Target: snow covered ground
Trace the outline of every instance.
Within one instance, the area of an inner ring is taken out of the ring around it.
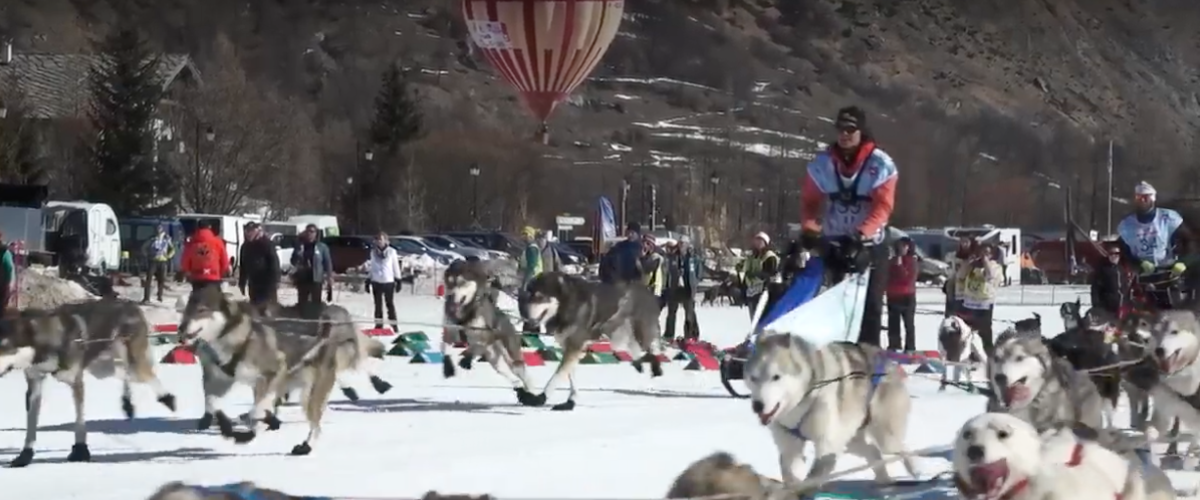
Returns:
[[[626,365],[582,365],[577,372],[581,393],[576,411],[563,413],[518,406],[507,383],[484,365],[446,381],[436,365],[408,364],[409,358],[388,358],[380,374],[396,386],[385,396],[374,395],[364,377],[357,382],[363,399],[353,404],[337,393],[325,419],[324,434],[309,457],[291,457],[286,454],[307,432],[301,415],[293,406],[282,411],[283,428],[246,445],[235,445],[210,432],[192,430],[203,406],[198,365],[163,365],[158,369],[166,385],[176,392],[181,408],[173,415],[156,403],[147,387],[135,392],[139,418],[125,421],[121,413],[117,381],[90,381],[87,396],[92,463],[74,464],[64,462],[72,442],[70,393],[63,384],[48,383],[36,460],[29,468],[0,471],[5,498],[28,500],[134,500],[146,497],[163,483],[174,480],[211,485],[247,480],[295,494],[383,498],[415,497],[433,488],[445,492],[490,493],[502,498],[660,498],[676,475],[691,462],[716,450],[727,450],[765,474],[778,477],[777,459],[770,438],[753,417],[748,401],[730,398],[721,387],[716,371],[682,371],[682,363],[672,363],[664,377],[651,379]],[[915,403],[908,436],[910,449],[949,444],[959,424],[983,410],[983,398],[951,390],[940,394],[932,380],[910,377]],[[10,460],[22,447],[24,414],[20,407],[26,385],[20,375],[0,378],[0,398],[7,403],[0,417],[0,462]],[[706,306],[698,311],[703,336],[723,347],[742,340],[749,323],[745,309]],[[407,290],[398,297],[398,307],[409,328],[435,333],[441,304],[433,295],[409,295]],[[1062,328],[1055,306],[1003,306],[996,311],[998,325],[1040,313],[1048,333]],[[919,348],[934,349],[938,314],[918,315]],[[370,298],[342,291],[336,299],[359,316],[371,315]],[[176,323],[173,300],[146,308],[156,323]],[[925,477],[948,471],[948,460],[937,456],[917,462]],[[227,399],[227,408],[239,413],[248,409],[249,390],[239,389]],[[1178,472],[1173,475],[1177,488],[1193,488],[1200,475]],[[930,310],[939,308],[940,292],[923,289],[920,303]],[[554,365],[531,369],[535,381],[545,381]],[[1060,287],[1054,296],[1059,302],[1075,298]],[[849,457],[839,464],[843,469],[862,463]],[[124,290],[140,298],[141,290]]]

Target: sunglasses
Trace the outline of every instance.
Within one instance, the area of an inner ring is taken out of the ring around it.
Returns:
[[[849,126],[838,126],[837,129],[839,133],[850,135],[855,133],[859,131],[859,127]]]
[[[1135,195],[1134,198],[1136,201],[1145,202],[1151,201],[1153,199],[1153,195],[1146,195],[1142,194],[1144,195]]]

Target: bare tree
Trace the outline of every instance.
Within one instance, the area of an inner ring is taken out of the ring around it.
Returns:
[[[297,111],[298,105],[252,83],[242,69],[234,45],[222,34],[215,41],[212,58],[205,70],[205,84],[187,93],[174,111],[173,120],[182,137],[174,169],[181,191],[180,205],[189,211],[203,213],[232,213],[245,206],[254,194],[270,191],[269,186],[291,170],[288,166],[303,156],[293,145],[293,138],[304,113]]]

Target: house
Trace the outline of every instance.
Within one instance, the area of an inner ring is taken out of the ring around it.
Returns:
[[[65,120],[86,118],[89,107],[90,94],[88,84],[90,70],[98,61],[100,56],[91,54],[15,53],[11,43],[6,43],[0,56],[0,99],[12,96],[26,118],[42,120]],[[172,101],[184,87],[199,83],[199,74],[188,54],[165,54],[160,57],[159,77],[165,94],[164,100]]]

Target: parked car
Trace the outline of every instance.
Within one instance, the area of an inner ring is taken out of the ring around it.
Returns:
[[[479,245],[490,250],[505,252],[514,258],[519,258],[525,247],[525,243],[516,237],[502,232],[491,231],[491,232],[482,231],[474,232],[468,231],[466,232],[449,232],[445,234],[455,238]]]
[[[416,237],[408,236],[392,236],[390,240],[391,245],[397,249],[401,254],[418,255],[426,255],[433,259],[440,265],[447,265],[456,260],[460,260],[465,259],[461,255],[432,248]]]
[[[565,243],[556,241],[551,243],[557,251],[561,260],[564,265],[568,265],[585,266],[588,262],[585,257]]]
[[[457,243],[465,247],[478,249],[483,251],[490,255],[492,259],[513,259],[513,256],[506,252],[490,249],[476,242],[443,234],[437,236]]]
[[[344,273],[348,270],[359,267],[369,259],[371,245],[373,240],[372,236],[328,236],[321,240],[329,247],[334,273]]]
[[[465,245],[447,236],[439,235],[426,235],[421,237],[426,244],[440,250],[454,252],[467,258],[475,258],[479,260],[491,260],[493,257],[493,253],[487,250]]]
[[[567,242],[563,243],[584,257],[588,263],[595,263],[596,261],[595,254],[592,241],[578,240]]]

